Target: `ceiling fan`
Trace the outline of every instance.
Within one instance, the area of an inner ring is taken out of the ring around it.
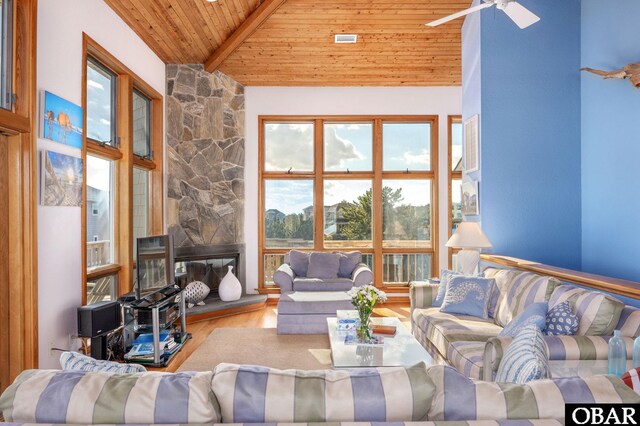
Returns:
[[[495,5],[497,9],[502,10],[519,28],[523,29],[539,21],[540,18],[523,6],[514,0],[485,0],[481,4],[453,14],[426,24],[425,25],[433,27],[480,10],[491,7]]]

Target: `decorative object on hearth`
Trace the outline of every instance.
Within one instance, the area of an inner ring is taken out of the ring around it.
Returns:
[[[219,296],[222,301],[234,301],[240,299],[242,292],[242,288],[241,284],[238,279],[233,272],[233,266],[229,265],[228,268],[228,272],[222,280],[219,287]]]
[[[617,78],[618,79],[629,79],[633,86],[640,89],[640,64],[628,64],[619,70],[611,71],[606,71],[594,69],[587,67],[581,68],[581,71],[585,71],[601,76],[605,79]]]
[[[463,249],[456,254],[457,263],[463,274],[468,276],[474,274],[480,259],[480,250],[483,248],[491,248],[492,245],[481,229],[478,223],[474,222],[461,222],[456,231],[445,245],[448,247]]]
[[[189,309],[196,305],[200,306],[205,305],[204,300],[210,293],[210,288],[204,283],[200,281],[193,281],[186,286],[183,293],[185,300]]]
[[[387,299],[386,293],[378,289],[372,285],[366,285],[358,287],[354,287],[346,293],[352,298],[351,302],[356,309],[360,319],[360,323],[356,330],[358,337],[362,343],[367,343],[371,338],[371,330],[369,327],[370,317],[377,302],[385,302]]]

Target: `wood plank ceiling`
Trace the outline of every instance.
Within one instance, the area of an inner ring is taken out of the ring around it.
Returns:
[[[436,28],[424,27],[424,23],[469,7],[470,0],[287,0],[232,53],[217,68],[245,85],[262,86],[420,86],[461,85],[461,34],[462,18]],[[204,63],[260,5],[261,0],[219,0],[212,4],[205,0],[105,0],[166,63]],[[335,33],[359,34],[357,44],[333,44],[333,37]]]

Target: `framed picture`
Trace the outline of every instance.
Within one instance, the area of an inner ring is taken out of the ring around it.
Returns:
[[[46,139],[80,149],[82,148],[83,123],[83,108],[51,93],[46,91],[42,91],[40,102],[40,137]]]
[[[463,215],[468,216],[479,215],[479,208],[478,185],[478,181],[472,181],[468,182],[464,182],[461,187],[461,200],[462,206],[461,210]]]
[[[479,170],[479,115],[476,114],[464,122],[464,169],[466,173],[473,172]]]
[[[82,200],[83,170],[83,163],[81,158],[74,157],[50,151],[42,151],[41,164],[41,189],[40,193],[41,205],[46,206],[69,206],[76,207],[81,206]]]

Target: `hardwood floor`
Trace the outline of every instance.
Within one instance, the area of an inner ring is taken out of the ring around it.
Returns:
[[[181,351],[177,354],[168,367],[161,369],[149,369],[156,371],[164,371],[173,372],[177,370],[184,362],[204,341],[216,328],[275,328],[277,324],[277,311],[275,306],[271,305],[267,305],[264,309],[257,311],[194,323],[187,326],[187,331],[192,334],[192,338],[187,342]],[[409,306],[401,304],[388,304],[374,310],[374,316],[383,317],[397,317],[408,329],[410,320],[410,310]]]

